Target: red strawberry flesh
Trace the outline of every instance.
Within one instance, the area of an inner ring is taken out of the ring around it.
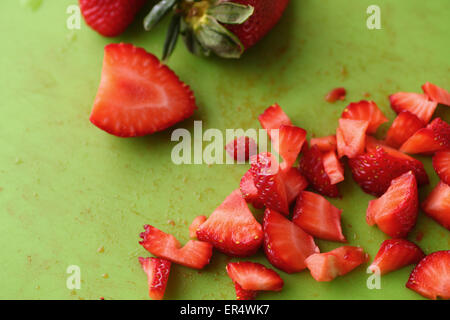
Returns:
[[[149,295],[152,300],[162,300],[165,292],[170,272],[171,262],[167,260],[158,258],[141,258],[140,256],[139,261],[144,271],[146,272],[148,279]]]

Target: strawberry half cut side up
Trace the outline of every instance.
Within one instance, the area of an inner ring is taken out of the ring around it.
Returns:
[[[441,181],[438,184],[428,196],[421,206],[423,210],[428,216],[432,218],[444,227],[450,231],[450,186]]]
[[[139,261],[143,270],[147,273],[149,291],[149,295],[152,300],[161,300],[163,299],[169,276],[171,264],[171,262],[167,260],[158,258],[143,258],[139,257]]]
[[[441,119],[440,118],[436,118],[426,127],[419,130],[414,134],[401,146],[400,151],[407,153],[414,154],[432,154],[435,152],[443,150],[450,149],[450,125]]]
[[[333,151],[337,150],[337,144],[336,137],[335,135],[331,135],[329,136],[316,138],[312,138],[310,141],[310,145],[312,146],[316,145],[319,149],[322,152]]]
[[[433,157],[433,166],[436,172],[439,177],[445,184],[450,185],[450,148],[449,150],[436,152],[434,156]]]
[[[210,243],[216,248],[226,254],[239,257],[248,256],[254,254],[262,244],[263,238],[263,233],[261,225],[257,222],[242,196],[240,190],[234,190],[224,201],[197,230],[197,237],[200,241],[204,241]]]
[[[279,129],[278,135],[273,135],[273,133],[271,137],[274,144],[274,148],[284,161],[280,165],[281,170],[287,170],[293,165],[297,158],[301,150],[303,145],[306,140],[306,136],[307,132],[303,129],[295,126],[281,125]]]
[[[299,272],[306,268],[305,259],[312,254],[320,252],[316,245],[312,236],[308,234],[295,224],[277,212],[267,208],[264,215],[263,229],[264,227],[264,249],[266,256],[271,264],[277,268],[289,273]]]
[[[340,87],[332,90],[325,96],[325,100],[330,103],[333,103],[337,101],[338,100],[345,100],[346,94],[346,89],[342,87]]]
[[[344,169],[342,164],[338,158],[335,151],[327,151],[323,156],[323,165],[326,172],[330,179],[330,183],[332,184],[336,184],[340,182],[344,181]]]
[[[360,120],[344,119],[340,118],[339,121],[339,126],[336,131],[337,145],[337,149],[339,158],[346,156],[349,158],[353,158],[363,153],[365,145],[366,132],[368,128],[369,122],[364,120]]]
[[[267,132],[270,138],[271,134],[271,130],[275,129],[279,129],[283,125],[292,126],[292,122],[282,109],[278,104],[274,104],[265,110],[262,114],[257,117],[261,125]]]
[[[239,284],[240,287],[245,290],[258,291],[281,291],[284,285],[284,283],[280,276],[273,270],[265,267],[264,265],[257,263],[245,261],[230,263],[227,264],[226,269],[229,276],[233,281],[235,283]]]
[[[298,168],[291,167],[286,171],[282,171],[283,180],[285,184],[286,193],[288,202],[290,204],[296,199],[300,192],[307,188],[308,184],[307,180],[300,172]]]
[[[406,141],[415,133],[419,130],[424,127],[423,121],[413,114],[408,111],[401,111],[395,119],[392,124],[387,133],[386,142],[390,146],[398,149]]]
[[[421,260],[412,272],[406,285],[406,287],[429,299],[433,299],[435,300],[439,297],[448,300],[450,299],[450,250],[438,251],[430,254]]]
[[[383,114],[374,101],[369,101],[363,100],[358,102],[349,104],[344,110],[341,116],[342,119],[361,120],[368,121],[369,123],[367,130],[367,133],[371,134],[375,133],[380,125],[388,121],[387,117]]]
[[[176,74],[166,66],[161,64],[157,58],[143,49],[135,47],[130,44],[111,44],[106,46],[101,80],[90,118],[91,122],[99,128],[115,136],[124,137],[144,136],[170,127],[179,122],[192,116],[196,107],[194,95],[188,86],[179,80]]]
[[[399,113],[406,110],[414,114],[426,124],[430,121],[437,107],[437,102],[430,101],[426,95],[422,94],[414,93],[400,92],[389,96],[392,109],[397,113]]]
[[[374,260],[368,269],[374,272],[383,275],[402,268],[411,264],[416,264],[426,256],[421,249],[414,243],[405,239],[388,239],[383,242]]]
[[[443,105],[450,106],[450,93],[446,90],[435,85],[431,83],[427,82],[422,87],[422,89],[429,99]]]
[[[139,236],[143,239],[139,242],[147,251],[156,256],[184,266],[195,269],[201,269],[208,264],[212,255],[212,245],[206,242],[191,240],[186,243],[184,247],[182,247],[177,239],[172,235],[165,233],[154,227],[149,225],[144,225],[145,231]]]

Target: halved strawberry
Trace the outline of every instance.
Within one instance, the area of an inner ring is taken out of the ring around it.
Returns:
[[[368,121],[362,120],[342,119],[342,117],[339,121],[339,126],[336,131],[337,145],[337,149],[339,158],[346,156],[349,158],[353,158],[358,155],[364,152],[366,133],[369,123]]]
[[[252,172],[248,170],[241,179],[240,184],[240,190],[244,199],[247,201],[245,202],[251,203],[255,208],[259,209],[264,207],[264,203],[263,202],[259,200],[258,194],[258,190],[255,185]]]
[[[412,136],[416,132],[420,129],[424,127],[424,122],[415,115],[408,111],[403,111],[398,114],[387,133],[386,143],[391,146],[395,148],[400,148],[402,144]]]
[[[156,256],[184,266],[196,269],[201,269],[209,263],[212,253],[212,245],[206,242],[191,240],[186,243],[184,247],[182,247],[177,239],[172,235],[165,233],[154,227],[149,225],[144,225],[145,231],[139,235],[143,240],[139,242],[147,251]]]
[[[422,154],[431,154],[435,152],[443,150],[450,149],[450,125],[441,119],[440,118],[436,118],[426,127],[419,130],[412,136],[401,146],[400,151],[413,154],[421,153]]]
[[[305,259],[312,254],[319,252],[319,248],[315,244],[313,237],[306,233],[299,227],[277,212],[266,208],[264,216],[263,229],[264,227],[264,251],[270,263],[274,266],[288,273],[298,272],[306,268]]]
[[[368,133],[371,134],[375,133],[380,125],[388,121],[386,117],[378,107],[375,102],[363,100],[358,102],[349,104],[342,113],[341,118],[345,119],[360,120],[364,120],[369,122],[367,130]]]
[[[425,213],[450,231],[450,186],[441,181],[438,184],[428,196],[421,206]]]
[[[196,108],[195,99],[192,92],[188,86],[179,80],[176,74],[166,66],[161,64],[158,58],[142,49],[129,44],[111,44],[106,46],[103,66],[102,77],[90,118],[91,122],[101,129],[111,134],[121,137],[127,137],[142,136],[163,130],[191,116]]]
[[[145,258],[139,257],[139,261],[143,269],[147,275],[149,291],[149,295],[152,300],[161,300],[163,299],[170,272],[171,262],[167,260],[158,258]]]
[[[419,263],[411,273],[408,282],[406,283],[406,287],[417,292],[418,293],[427,298],[436,300],[439,297],[446,300],[450,299],[450,250],[438,251],[430,254],[421,260]]]
[[[325,100],[328,102],[333,103],[338,100],[345,100],[346,94],[346,89],[342,87],[340,87],[332,90],[325,96]]]
[[[268,152],[265,152],[251,158],[251,166],[250,171],[253,175],[254,182],[258,192],[258,201],[262,202],[267,207],[275,210],[287,215],[289,214],[289,208],[285,184],[283,180],[283,175],[281,170],[279,170],[279,166],[277,161],[273,155]]]
[[[370,201],[366,215],[366,221],[371,226],[376,225],[385,233],[390,236],[395,238],[400,237],[405,237],[412,229],[416,223],[418,212],[418,193],[415,175],[410,171],[391,181],[390,186],[384,195],[377,199]]]
[[[335,151],[337,148],[337,144],[336,137],[335,135],[331,135],[329,136],[316,138],[312,138],[310,141],[310,145],[312,146],[316,145],[318,147],[320,151],[324,152],[331,151]]]
[[[286,171],[282,171],[283,180],[285,184],[287,199],[289,204],[296,199],[300,192],[304,190],[308,186],[308,182],[306,178],[301,174],[298,168],[291,167]]]
[[[330,179],[330,183],[332,184],[336,184],[344,180],[344,169],[341,162],[340,161],[337,157],[336,153],[333,149],[333,151],[329,151],[324,154],[323,157],[323,165],[326,172]]]
[[[258,291],[280,291],[283,287],[284,283],[280,276],[273,270],[265,267],[264,265],[257,263],[245,261],[230,263],[227,264],[226,269],[229,276],[233,281],[235,283],[239,284],[240,287],[245,290]]]
[[[258,116],[259,121],[261,125],[267,132],[270,138],[271,134],[270,133],[272,129],[279,129],[283,125],[292,125],[292,123],[288,116],[284,112],[278,104],[274,104],[265,110],[262,114]]]
[[[278,135],[271,134],[271,137],[274,144],[274,148],[284,161],[280,165],[281,170],[289,169],[293,165],[297,158],[306,139],[307,132],[303,129],[295,126],[287,125],[280,125]]]
[[[433,158],[433,166],[436,172],[441,180],[448,185],[450,185],[450,148],[449,150],[436,152]]]
[[[389,97],[390,103],[393,110],[397,113],[399,113],[406,110],[414,114],[426,124],[429,122],[433,115],[437,106],[437,103],[429,100],[427,96],[423,94],[402,92],[399,92],[390,96]]]
[[[306,264],[311,273],[312,277],[317,281],[330,281],[339,276],[343,276],[368,260],[368,255],[364,252],[362,248],[349,246],[344,246],[325,253],[320,253],[312,255],[306,259]]]
[[[304,152],[303,156],[300,160],[300,171],[306,178],[314,189],[320,193],[326,196],[333,197],[339,197],[339,191],[336,185],[331,184],[330,178],[326,172],[323,163],[323,156],[321,152],[316,145],[311,147],[312,148],[307,148]]]
[[[341,216],[342,210],[335,207],[327,200],[323,197],[314,193],[306,191],[302,191],[297,199],[292,221],[308,233],[315,237],[327,240],[345,242],[346,240],[342,232],[341,223]]]
[[[450,94],[448,91],[433,84],[431,83],[427,82],[422,86],[423,92],[427,95],[429,99],[438,103],[450,106]]]
[[[414,243],[405,239],[388,239],[383,242],[374,260],[368,268],[373,272],[378,272],[383,275],[402,268],[408,265],[418,263],[425,255],[421,249]]]
[[[236,282],[234,282],[236,295],[236,300],[252,300],[256,298],[258,292],[256,291],[249,290],[245,290]]]
[[[190,238],[195,239],[197,238],[197,234],[196,233],[198,229],[207,219],[207,217],[205,216],[197,216],[193,221],[189,227],[189,232]]]
[[[216,248],[226,254],[233,256],[246,256],[254,254],[261,245],[263,238],[263,233],[261,225],[257,222],[252,213],[249,209],[239,190],[234,190],[224,201],[197,230],[197,236],[200,241],[204,241],[210,243]]]
[[[257,147],[256,143],[252,138],[245,136],[241,136],[228,143],[225,147],[225,149],[229,156],[240,163],[244,163],[247,160],[253,155],[257,154]]]

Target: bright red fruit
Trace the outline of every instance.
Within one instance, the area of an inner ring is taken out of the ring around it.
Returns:
[[[438,251],[430,254],[421,260],[412,272],[406,285],[410,289],[415,291],[425,297],[431,299],[436,299],[439,297],[446,300],[450,299],[450,250],[445,251]]]
[[[273,270],[268,268],[261,264],[252,262],[242,261],[240,262],[230,263],[225,267],[230,278],[244,290],[259,291],[280,291],[283,287],[284,283],[280,276]]]
[[[255,142],[251,137],[241,136],[230,142],[224,147],[230,157],[237,161],[242,163],[249,159],[249,158],[257,153],[257,146]]]
[[[339,126],[336,131],[337,145],[337,149],[339,158],[346,156],[349,158],[353,158],[358,155],[364,152],[366,133],[369,123],[368,121],[362,120],[342,119],[342,117],[339,121]]]
[[[272,129],[279,129],[283,125],[292,126],[292,122],[282,109],[278,104],[274,104],[265,110],[262,114],[257,117],[261,125],[267,132],[270,138]]]
[[[330,183],[332,184],[336,184],[343,181],[344,179],[344,169],[339,159],[338,159],[335,151],[329,151],[324,154],[323,155],[323,165],[326,172],[330,179]]]
[[[377,272],[381,275],[400,269],[408,265],[418,263],[425,255],[421,249],[414,243],[405,239],[388,239],[383,242],[374,260],[368,268],[373,272]]]
[[[252,204],[255,208],[259,209],[264,207],[264,203],[263,202],[259,200],[258,194],[258,190],[255,185],[252,172],[249,169],[241,179],[240,184],[240,190],[245,201]]]
[[[248,290],[244,290],[238,283],[234,282],[236,295],[236,300],[252,300],[256,298],[258,292],[256,291]]]
[[[429,99],[438,103],[450,106],[450,93],[446,90],[435,85],[431,83],[427,82],[422,86],[423,92],[427,95]]]
[[[260,246],[263,240],[263,233],[261,225],[257,222],[252,213],[249,209],[239,190],[234,190],[224,201],[198,229],[197,234],[198,239],[212,244],[216,248],[226,254],[233,256],[246,256],[254,254]]]
[[[271,137],[274,144],[274,148],[284,161],[280,165],[281,170],[285,170],[290,168],[296,160],[306,139],[307,132],[303,129],[295,126],[285,125],[281,125],[279,129],[278,135],[272,133]]]
[[[304,190],[308,186],[308,182],[306,178],[301,174],[298,168],[291,167],[286,171],[282,171],[283,180],[285,184],[287,199],[289,204],[296,199],[300,192]]]
[[[346,89],[341,87],[340,88],[336,88],[332,90],[325,96],[325,100],[328,102],[333,103],[338,100],[345,100],[346,94]]]
[[[201,269],[209,263],[212,253],[212,245],[208,243],[200,241],[191,240],[186,243],[184,247],[182,247],[177,239],[172,235],[165,233],[150,225],[144,225],[145,231],[141,235],[142,241],[139,242],[147,251],[156,256],[184,266],[196,269]]]
[[[170,272],[171,262],[167,260],[163,259],[155,258],[143,258],[139,257],[139,261],[143,269],[147,273],[149,291],[149,295],[152,300],[161,300],[163,299]]]
[[[413,114],[408,111],[403,111],[398,114],[387,133],[386,143],[391,146],[395,148],[400,148],[402,144],[406,141],[416,132],[420,129],[424,127],[423,121]]]
[[[207,219],[207,217],[205,216],[197,216],[193,221],[190,226],[189,228],[189,232],[190,238],[195,239],[197,238],[197,234],[196,233],[198,229]]]
[[[400,237],[405,237],[412,229],[415,225],[418,213],[418,193],[415,175],[410,171],[393,180],[385,194],[378,199],[370,201],[367,211],[366,218],[367,223],[372,226],[376,224],[383,232],[390,236],[395,238]]]
[[[450,186],[441,181],[438,184],[428,196],[421,206],[425,213],[450,231]]]
[[[80,8],[85,20],[88,25],[102,35],[108,37],[114,37],[119,35],[124,32],[127,27],[132,23],[137,12],[141,9],[145,2],[145,0],[79,0]]]
[[[316,138],[312,138],[310,141],[310,145],[312,146],[316,145],[319,149],[320,151],[324,152],[331,151],[335,151],[337,148],[337,144],[336,137],[335,135],[331,135],[329,136]]]
[[[327,200],[323,197],[314,193],[306,191],[302,191],[297,200],[292,221],[308,233],[315,237],[327,240],[345,242],[346,240],[342,232],[341,223],[341,216],[342,210],[335,207]]]
[[[360,120],[368,121],[369,123],[367,130],[367,133],[371,134],[375,133],[380,125],[388,121],[388,120],[378,107],[375,102],[363,100],[358,102],[349,104],[342,113],[341,118],[345,119]]]
[[[368,260],[368,256],[361,248],[349,246],[344,246],[325,253],[314,254],[307,258],[306,261],[307,266],[310,271],[313,278],[317,281],[330,281],[339,276],[343,276]]]
[[[400,92],[389,96],[389,98],[392,108],[395,112],[399,113],[406,110],[414,114],[426,124],[429,122],[433,115],[437,106],[437,103],[429,100],[427,96],[423,94]]]
[[[320,252],[315,243],[313,237],[306,233],[299,227],[285,217],[273,210],[266,209],[264,216],[263,228],[264,230],[264,251],[270,263],[274,266],[288,273],[298,272],[306,268],[305,259],[312,254]]]
[[[441,119],[440,118],[436,118],[426,127],[419,130],[412,136],[401,146],[400,151],[413,154],[431,154],[437,151],[445,150],[450,148],[450,125]]]
[[[135,47],[130,44],[111,44],[106,46],[103,66],[102,77],[90,118],[91,122],[101,129],[111,134],[121,137],[127,137],[142,136],[163,130],[191,116],[196,108],[195,99],[192,92],[188,86],[179,80],[176,74],[166,66],[161,64],[157,58],[143,49]]]
[[[441,180],[448,185],[450,185],[450,148],[449,150],[436,152],[433,158],[433,166],[436,172]]]

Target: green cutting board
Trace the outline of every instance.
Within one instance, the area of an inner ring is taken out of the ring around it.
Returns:
[[[104,45],[113,42],[129,42],[160,55],[168,19],[151,33],[142,32],[141,22],[144,14],[120,37],[113,39],[103,38],[82,23],[80,31],[66,28],[67,6],[78,3],[74,0],[1,0],[0,5],[1,30],[0,79],[1,114],[0,119],[0,244],[1,248],[0,299],[148,299],[146,277],[136,258],[148,255],[138,243],[143,224],[151,224],[176,236],[183,243],[188,240],[188,227],[195,215],[209,215],[238,184],[241,176],[248,168],[244,165],[173,165],[170,152],[176,143],[170,141],[172,129],[143,138],[122,139],[111,136],[91,125],[88,119],[100,78]],[[180,44],[169,64],[195,92],[199,108],[193,117],[175,127],[192,129],[194,120],[203,120],[203,128],[259,128],[256,116],[275,101],[282,106],[295,124],[306,129],[310,137],[328,135],[334,132],[340,114],[347,103],[365,98],[367,92],[391,120],[395,116],[388,103],[387,95],[400,91],[420,91],[420,85],[428,80],[449,90],[450,1],[444,0],[377,0],[381,13],[381,30],[369,30],[366,25],[368,7],[373,0],[292,0],[282,20],[268,36],[239,60],[204,59],[190,55]],[[405,287],[411,266],[382,277],[380,290],[368,290],[366,265],[330,283],[316,283],[307,271],[291,275],[279,272],[286,283],[282,293],[261,293],[260,299],[416,299],[421,297]],[[166,295],[166,299],[234,299],[234,288],[225,271],[225,264],[232,259],[215,252],[210,263],[202,272],[173,265]],[[380,230],[365,223],[365,210],[372,197],[363,193],[348,174],[341,188],[343,198],[331,201],[343,211],[343,228],[350,245],[362,246],[373,258],[385,236]],[[409,238],[415,240],[423,234],[420,245],[427,253],[450,248],[450,233],[421,213],[416,227]],[[80,266],[82,287],[78,290],[66,288],[67,268],[72,265]],[[329,104],[322,97],[336,86],[344,86],[348,92],[346,101]],[[438,181],[429,158],[420,158],[424,162],[432,184],[421,189],[422,200]],[[440,105],[436,114],[450,122],[450,109]],[[327,251],[337,247],[337,243],[318,241],[321,251]],[[260,252],[249,259],[269,265]],[[390,124],[384,124],[380,131],[385,133]]]

